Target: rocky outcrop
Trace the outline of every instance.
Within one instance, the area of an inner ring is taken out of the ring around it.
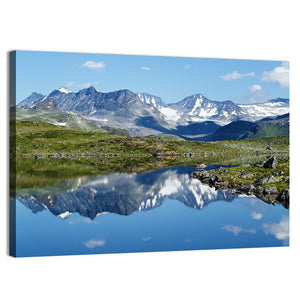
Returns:
[[[52,98],[49,98],[41,102],[39,102],[37,103],[34,108],[37,109],[57,109],[58,107],[56,100]]]
[[[274,186],[262,188],[263,183],[269,183],[278,182],[278,179],[271,174],[266,175],[254,182],[254,184],[230,183],[226,180],[220,180],[218,176],[214,174],[204,170],[201,171],[196,171],[191,174],[191,177],[198,179],[204,184],[206,184],[217,189],[231,189],[238,193],[249,195],[254,195],[262,200],[267,203],[271,204],[275,204],[279,201],[285,208],[289,209],[289,189],[287,189],[280,191]]]
[[[210,186],[214,186],[217,188],[229,188],[229,184],[228,181],[221,181],[218,176],[214,174],[204,170],[200,171],[196,171],[191,174],[191,177],[198,179],[202,182],[202,183],[207,184]]]

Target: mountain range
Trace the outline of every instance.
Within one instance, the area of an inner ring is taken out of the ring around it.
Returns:
[[[212,101],[200,94],[196,94],[185,98],[177,103],[166,104],[160,97],[155,96],[145,93],[135,93],[129,90],[122,90],[111,92],[106,92],[100,91],[91,86],[75,93],[64,87],[55,90],[46,96],[35,92],[18,104],[17,107],[29,110],[57,110],[78,115],[86,120],[95,124],[100,127],[107,126],[114,128],[120,128],[128,130],[132,136],[143,135],[141,136],[169,134],[178,136],[185,139],[201,139],[206,136],[210,136],[223,126],[232,122],[243,121],[249,122],[242,125],[248,124],[251,128],[250,124],[267,117],[274,117],[289,113],[289,99],[285,99],[279,98],[260,103],[246,104],[237,104],[229,100],[223,101]]]

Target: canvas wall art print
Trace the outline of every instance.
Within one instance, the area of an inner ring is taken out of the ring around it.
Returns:
[[[289,62],[276,61],[130,55],[20,51],[12,51],[10,55],[10,255],[20,257],[168,251],[221,249],[289,246]]]

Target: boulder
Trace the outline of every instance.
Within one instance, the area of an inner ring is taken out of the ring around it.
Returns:
[[[253,191],[254,193],[255,188],[254,185],[250,184],[242,184],[239,190],[244,193],[251,194]]]
[[[192,176],[197,178],[200,179],[204,178],[205,177],[210,177],[210,173],[204,170],[200,171],[196,171],[192,173]]]
[[[239,190],[241,186],[241,184],[233,183],[230,185],[230,188],[235,190]]]
[[[271,157],[270,159],[266,161],[263,165],[264,168],[269,168],[276,169],[278,162],[276,158],[275,157]]]
[[[210,184],[211,182],[211,178],[209,177],[201,177],[200,181],[205,184]]]
[[[276,187],[266,187],[263,192],[265,195],[278,194],[278,191]]]
[[[210,176],[211,180],[211,183],[215,183],[220,181],[219,177],[216,175],[212,175]]]
[[[199,163],[195,165],[194,168],[197,169],[205,169],[206,167],[207,166],[203,163]]]
[[[252,177],[254,175],[246,171],[242,170],[240,173],[240,175],[238,177],[243,179]]]
[[[289,189],[284,189],[280,194],[277,199],[285,208],[289,208]]]
[[[262,195],[257,195],[259,199],[260,199],[265,202],[269,204],[275,205],[277,202],[276,198],[276,194],[260,194]]]
[[[224,188],[222,189],[227,188],[229,187],[229,182],[225,180],[226,181],[220,181],[214,182],[214,186],[217,188]]]
[[[255,194],[263,194],[263,190],[264,190],[261,186],[257,186],[255,189]]]
[[[279,180],[271,174],[268,174],[260,178],[254,182],[254,186],[263,185],[265,183],[271,183],[278,182]]]

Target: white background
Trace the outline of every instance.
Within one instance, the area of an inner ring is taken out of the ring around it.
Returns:
[[[1,148],[2,181],[1,214],[1,260],[0,264],[1,286],[0,293],[2,299],[87,299],[91,298],[112,299],[257,299],[300,299],[299,284],[299,202],[297,191],[298,146],[299,134],[299,72],[300,68],[299,29],[299,11],[297,1],[255,0],[236,1],[232,0],[220,1],[213,0],[201,1],[131,1],[94,1],[90,0],[74,1],[20,1],[9,0],[1,2],[1,69]],[[292,195],[290,232],[291,236],[291,247],[275,248],[135,254],[26,258],[16,259],[7,256],[7,197],[7,170],[8,166],[7,151],[8,82],[7,51],[14,50],[45,50],[58,51],[181,56],[289,60],[291,69],[291,141],[292,163],[291,181]]]

